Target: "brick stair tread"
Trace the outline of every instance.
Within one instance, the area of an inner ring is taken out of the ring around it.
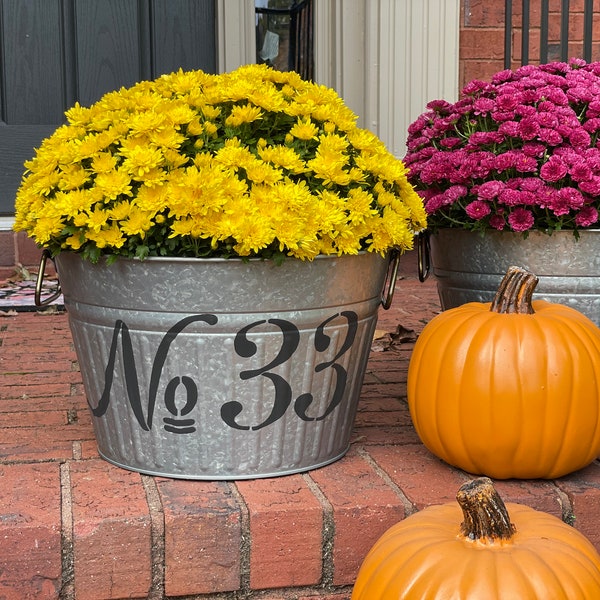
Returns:
[[[218,599],[255,597],[269,600],[348,599],[360,565],[367,551],[385,530],[404,517],[431,504],[452,501],[459,485],[470,477],[438,460],[422,446],[411,424],[406,401],[406,372],[413,343],[410,334],[387,350],[375,345],[369,361],[350,450],[342,460],[307,473],[239,482],[186,481],[141,475],[112,466],[98,457],[66,314],[20,313],[0,320],[0,598],[13,599],[107,600],[207,597]],[[596,521],[600,506],[600,463],[596,461],[584,470],[556,481],[505,481],[496,483],[503,497],[571,520],[600,550],[600,527]],[[418,282],[413,262],[404,265],[391,310],[379,312],[378,331],[394,332],[398,326],[416,333],[440,310],[434,281]]]

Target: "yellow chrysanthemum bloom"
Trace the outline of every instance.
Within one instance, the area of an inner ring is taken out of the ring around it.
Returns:
[[[110,217],[110,211],[97,207],[93,207],[91,210],[87,211],[87,217],[85,223],[80,218],[84,215],[81,213],[75,216],[75,221],[77,225],[87,225],[88,230],[98,232],[106,226]]]
[[[89,180],[89,174],[85,168],[80,165],[74,164],[76,165],[65,165],[61,167],[59,176],[60,178],[57,184],[58,188],[62,190],[74,190],[83,187]]]
[[[87,237],[96,244],[97,248],[105,248],[109,247],[118,249],[123,246],[126,240],[121,231],[118,225],[114,224],[108,227],[97,230],[92,230],[87,232]]]
[[[260,147],[258,149],[258,154],[263,161],[271,163],[294,174],[298,174],[304,172],[306,168],[304,161],[300,157],[298,153],[292,148],[280,145],[276,146]]]
[[[173,149],[178,149],[185,141],[185,137],[177,130],[170,128],[162,128],[155,131],[148,132],[149,141],[154,145],[158,147]],[[188,132],[190,131],[190,127],[188,125]]]
[[[115,170],[117,163],[117,158],[108,152],[99,152],[93,157],[91,166],[93,171],[97,173],[106,173]]]
[[[253,106],[250,103],[245,105],[237,105],[233,107],[230,114],[225,120],[225,124],[231,127],[238,127],[243,124],[252,122],[258,119],[262,116],[262,111],[259,107]]]
[[[114,171],[100,173],[96,176],[95,183],[96,188],[99,189],[106,199],[113,200],[122,195],[130,196],[133,195],[131,183],[131,176],[124,170],[112,170]]]
[[[390,154],[375,135],[356,126],[356,116],[332,89],[303,80],[297,73],[276,71],[264,65],[252,64],[221,75],[183,70],[108,93],[89,108],[77,104],[65,113],[68,121],[42,142],[26,169],[16,200],[15,230],[27,232],[53,253],[73,250],[94,261],[104,254],[145,257],[167,251],[177,256],[231,256],[311,259],[320,254],[354,254],[361,251],[386,252],[392,248],[411,249],[414,234],[427,225],[422,201],[408,182],[405,165]]]
[[[83,189],[81,190],[73,190],[67,193],[57,192],[52,201],[44,203],[44,209],[46,213],[59,214],[68,219],[73,217],[79,213],[89,211],[94,204],[98,199],[98,193],[92,189]]]
[[[291,129],[289,133],[294,137],[299,139],[304,140],[318,139],[319,128],[311,121],[310,116],[305,118],[299,118]]]
[[[32,232],[33,236],[41,243],[47,242],[52,238],[59,235],[64,228],[64,224],[61,215],[56,215],[50,217],[42,216],[36,220],[36,222]]]
[[[131,174],[131,176],[137,179],[143,178],[144,175],[162,164],[165,159],[163,154],[159,149],[148,146],[143,146],[135,145],[128,148],[122,148],[122,153],[125,158],[121,166],[121,170]]]
[[[132,206],[127,217],[119,222],[120,231],[127,236],[132,236],[139,235],[142,240],[145,236],[147,231],[151,228],[154,223],[152,219],[153,213],[141,210],[138,207]]]

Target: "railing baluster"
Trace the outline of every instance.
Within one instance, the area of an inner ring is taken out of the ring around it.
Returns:
[[[530,9],[530,0],[522,0],[522,28],[521,51],[521,64],[523,65],[529,63],[529,53]]]
[[[593,23],[593,0],[585,0],[584,7],[584,38],[583,57],[586,62],[591,62],[592,58]]]
[[[551,42],[555,43],[556,39],[550,40],[550,0],[536,0],[539,4],[540,11],[539,38],[539,61],[541,65],[553,60],[568,61],[572,52],[569,47],[569,38],[570,0],[561,0],[559,17],[560,21],[558,47],[558,55],[550,52]],[[577,34],[572,42],[579,44],[583,38],[583,44],[580,56],[587,62],[592,62],[593,40],[594,0],[583,0],[583,32]],[[530,56],[531,32],[531,0],[522,0],[522,12],[521,29],[522,33],[521,46],[521,66],[536,58]],[[505,0],[504,62],[504,68],[511,68],[513,56],[513,35],[514,31],[513,16],[513,0]]]
[[[542,0],[541,9],[540,36],[540,63],[543,64],[548,63],[549,30],[549,0]]]
[[[569,22],[569,0],[561,0],[561,16],[560,39],[560,53],[562,61],[567,61],[569,57],[568,44]]]
[[[511,69],[512,41],[512,0],[505,0],[505,24],[504,47],[504,69]]]

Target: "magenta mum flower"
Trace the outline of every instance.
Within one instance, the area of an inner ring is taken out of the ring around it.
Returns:
[[[532,211],[522,208],[516,208],[509,214],[508,219],[509,225],[513,231],[522,232],[529,230],[534,226],[534,217]]]
[[[561,159],[557,157],[552,157],[544,164],[543,164],[540,170],[540,175],[545,181],[554,182],[558,181],[565,177],[567,173],[567,167]]]
[[[598,222],[598,211],[595,207],[591,206],[585,207],[576,215],[575,220],[578,226],[583,227],[590,227]]]
[[[600,196],[600,176],[592,175],[591,179],[586,181],[582,181],[579,185],[579,189],[585,194],[591,196],[596,197]]]
[[[486,200],[491,200],[497,197],[504,187],[504,183],[496,180],[493,180],[482,183],[477,189],[477,195],[479,199]]]
[[[499,214],[495,214],[490,217],[489,223],[492,228],[500,231],[503,230],[506,224],[506,220],[505,220],[504,216],[503,216]]]
[[[409,180],[426,200],[430,227],[460,227],[477,230],[510,228],[515,231],[566,229],[576,229],[596,225],[600,207],[600,63],[588,63],[578,59],[541,65],[527,65],[514,70],[504,70],[497,73],[488,81],[474,80],[464,87],[458,102],[434,101],[409,129],[405,162],[410,171]]]
[[[469,217],[476,220],[480,220],[490,214],[491,210],[489,204],[483,201],[479,200],[475,200],[467,205],[465,208],[465,211]]]

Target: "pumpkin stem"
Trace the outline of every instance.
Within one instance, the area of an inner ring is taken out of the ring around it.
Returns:
[[[504,314],[514,313],[519,314],[533,314],[532,299],[533,293],[539,281],[538,277],[522,268],[515,266],[510,266],[503,278],[492,302],[490,309],[493,312]]]
[[[515,527],[510,521],[509,514],[503,501],[493,486],[491,479],[482,477],[470,481],[462,485],[458,491],[456,498],[463,512],[464,520],[461,526],[461,533],[472,540],[486,540],[493,541],[499,539],[510,539],[515,532]]]

